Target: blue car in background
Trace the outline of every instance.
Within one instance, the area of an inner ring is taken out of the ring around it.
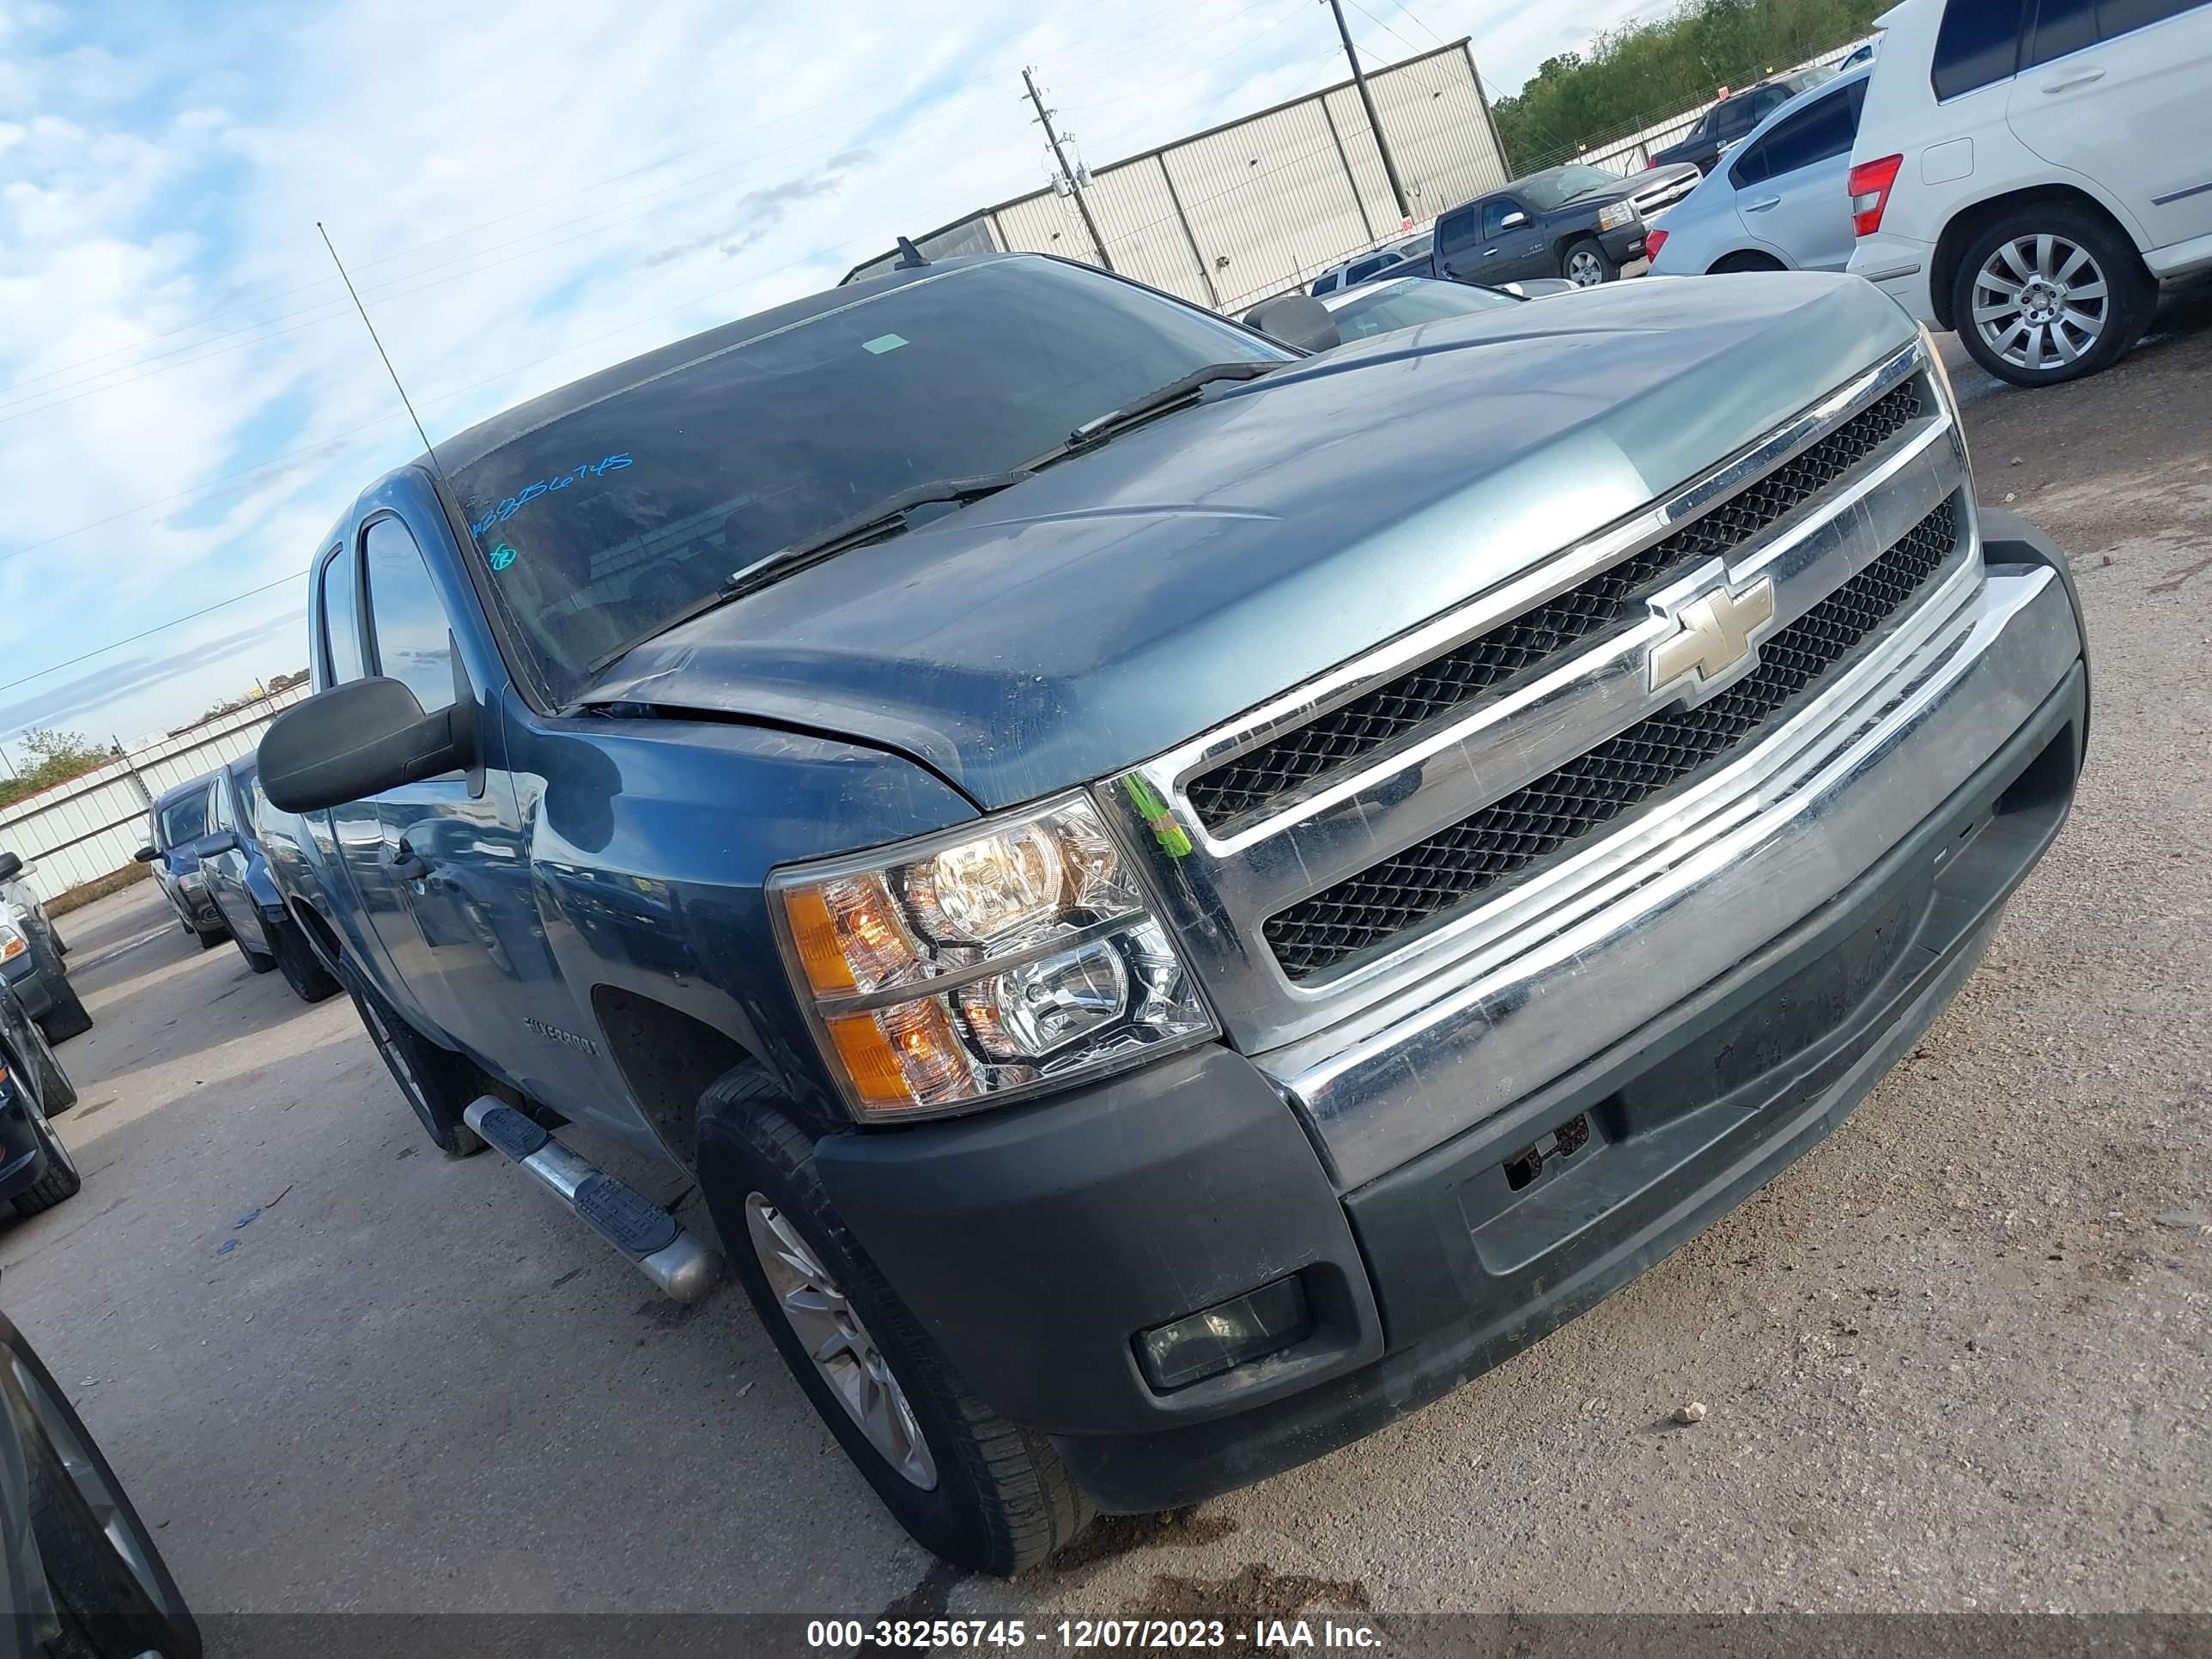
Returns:
[[[210,896],[200,870],[197,844],[206,831],[211,776],[204,776],[162,793],[154,802],[149,817],[150,840],[134,854],[137,861],[151,865],[155,879],[176,910],[184,930],[196,937],[203,949],[210,948],[228,935],[222,916]]]
[[[207,781],[205,831],[191,847],[201,882],[222,924],[254,973],[281,971],[289,987],[306,1002],[321,1001],[337,992],[340,984],[314,956],[272,878],[258,821],[261,805],[255,760],[251,755],[220,769]]]

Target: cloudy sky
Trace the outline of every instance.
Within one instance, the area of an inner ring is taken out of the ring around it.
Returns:
[[[304,569],[318,540],[362,484],[421,450],[314,232],[321,219],[348,262],[434,441],[520,399],[712,324],[823,285],[890,240],[1044,182],[1042,139],[1020,98],[1019,68],[1031,63],[1093,166],[1343,77],[1329,14],[1316,0],[945,0],[658,1],[653,4],[352,0],[343,6],[0,3],[0,741],[40,725],[135,740],[304,663]],[[1371,65],[1468,34],[1493,95],[1601,27],[1663,9],[1651,0],[1351,0],[1355,40]]]

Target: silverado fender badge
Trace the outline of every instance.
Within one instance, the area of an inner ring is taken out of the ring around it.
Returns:
[[[1757,642],[1771,631],[1776,615],[1775,586],[1771,577],[1765,575],[1739,592],[1723,582],[1663,612],[1674,627],[1650,647],[1648,657],[1650,689],[1656,693],[1683,679],[1694,678],[1693,702],[1716,690],[1757,663]]]
[[[591,1039],[529,1016],[524,1016],[523,1024],[539,1037],[597,1056],[599,1051],[597,1044]]]

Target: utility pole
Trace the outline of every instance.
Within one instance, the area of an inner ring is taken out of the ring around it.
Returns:
[[[1342,9],[1341,0],[1328,0],[1333,13],[1356,86],[1364,106],[1401,221],[1409,222],[1413,217],[1407,197],[1395,162],[1389,145],[1380,122],[1371,93],[1359,64]]]
[[[1062,178],[1066,181],[1079,216],[1096,248],[1101,265],[1109,271],[1115,270],[1103,239],[1090,211],[1079,182],[1069,167],[1060,141],[1051,123],[1052,112],[1044,108],[1031,70],[1025,67],[1022,73],[1028,97],[1036,111],[1036,119],[1044,130]]]

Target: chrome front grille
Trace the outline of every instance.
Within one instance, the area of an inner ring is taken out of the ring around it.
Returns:
[[[1734,752],[1854,652],[1921,591],[1958,546],[1959,510],[1946,500],[1875,563],[1759,648],[1760,666],[1703,703],[1655,714],[1490,806],[1267,919],[1262,933],[1287,975],[1296,981],[1332,969],[1460,905],[1574,843],[1596,829]]]
[[[1837,482],[1925,412],[1921,385],[1917,378],[1897,386],[1835,430],[1674,533],[1556,596],[1310,721],[1189,779],[1188,799],[1209,827],[1226,826],[1255,815],[1481,697],[1543,672],[1585,641],[1647,612],[1644,599],[1699,561],[1726,556]]]
[[[1901,348],[1775,431],[1643,510],[1535,561],[1503,568],[1491,584],[1421,625],[1099,787],[1100,803],[1118,811],[1231,1040],[1249,1054],[1308,1054],[1509,963],[1596,911],[1628,903],[1644,876],[1697,843],[1669,826],[1692,808],[1716,823],[1753,811],[1765,771],[1829,742],[1819,709],[1869,696],[1982,582],[1963,441],[1918,345]],[[1723,594],[1757,620],[1741,650],[1660,677],[1657,659],[1692,636],[1684,613]]]

